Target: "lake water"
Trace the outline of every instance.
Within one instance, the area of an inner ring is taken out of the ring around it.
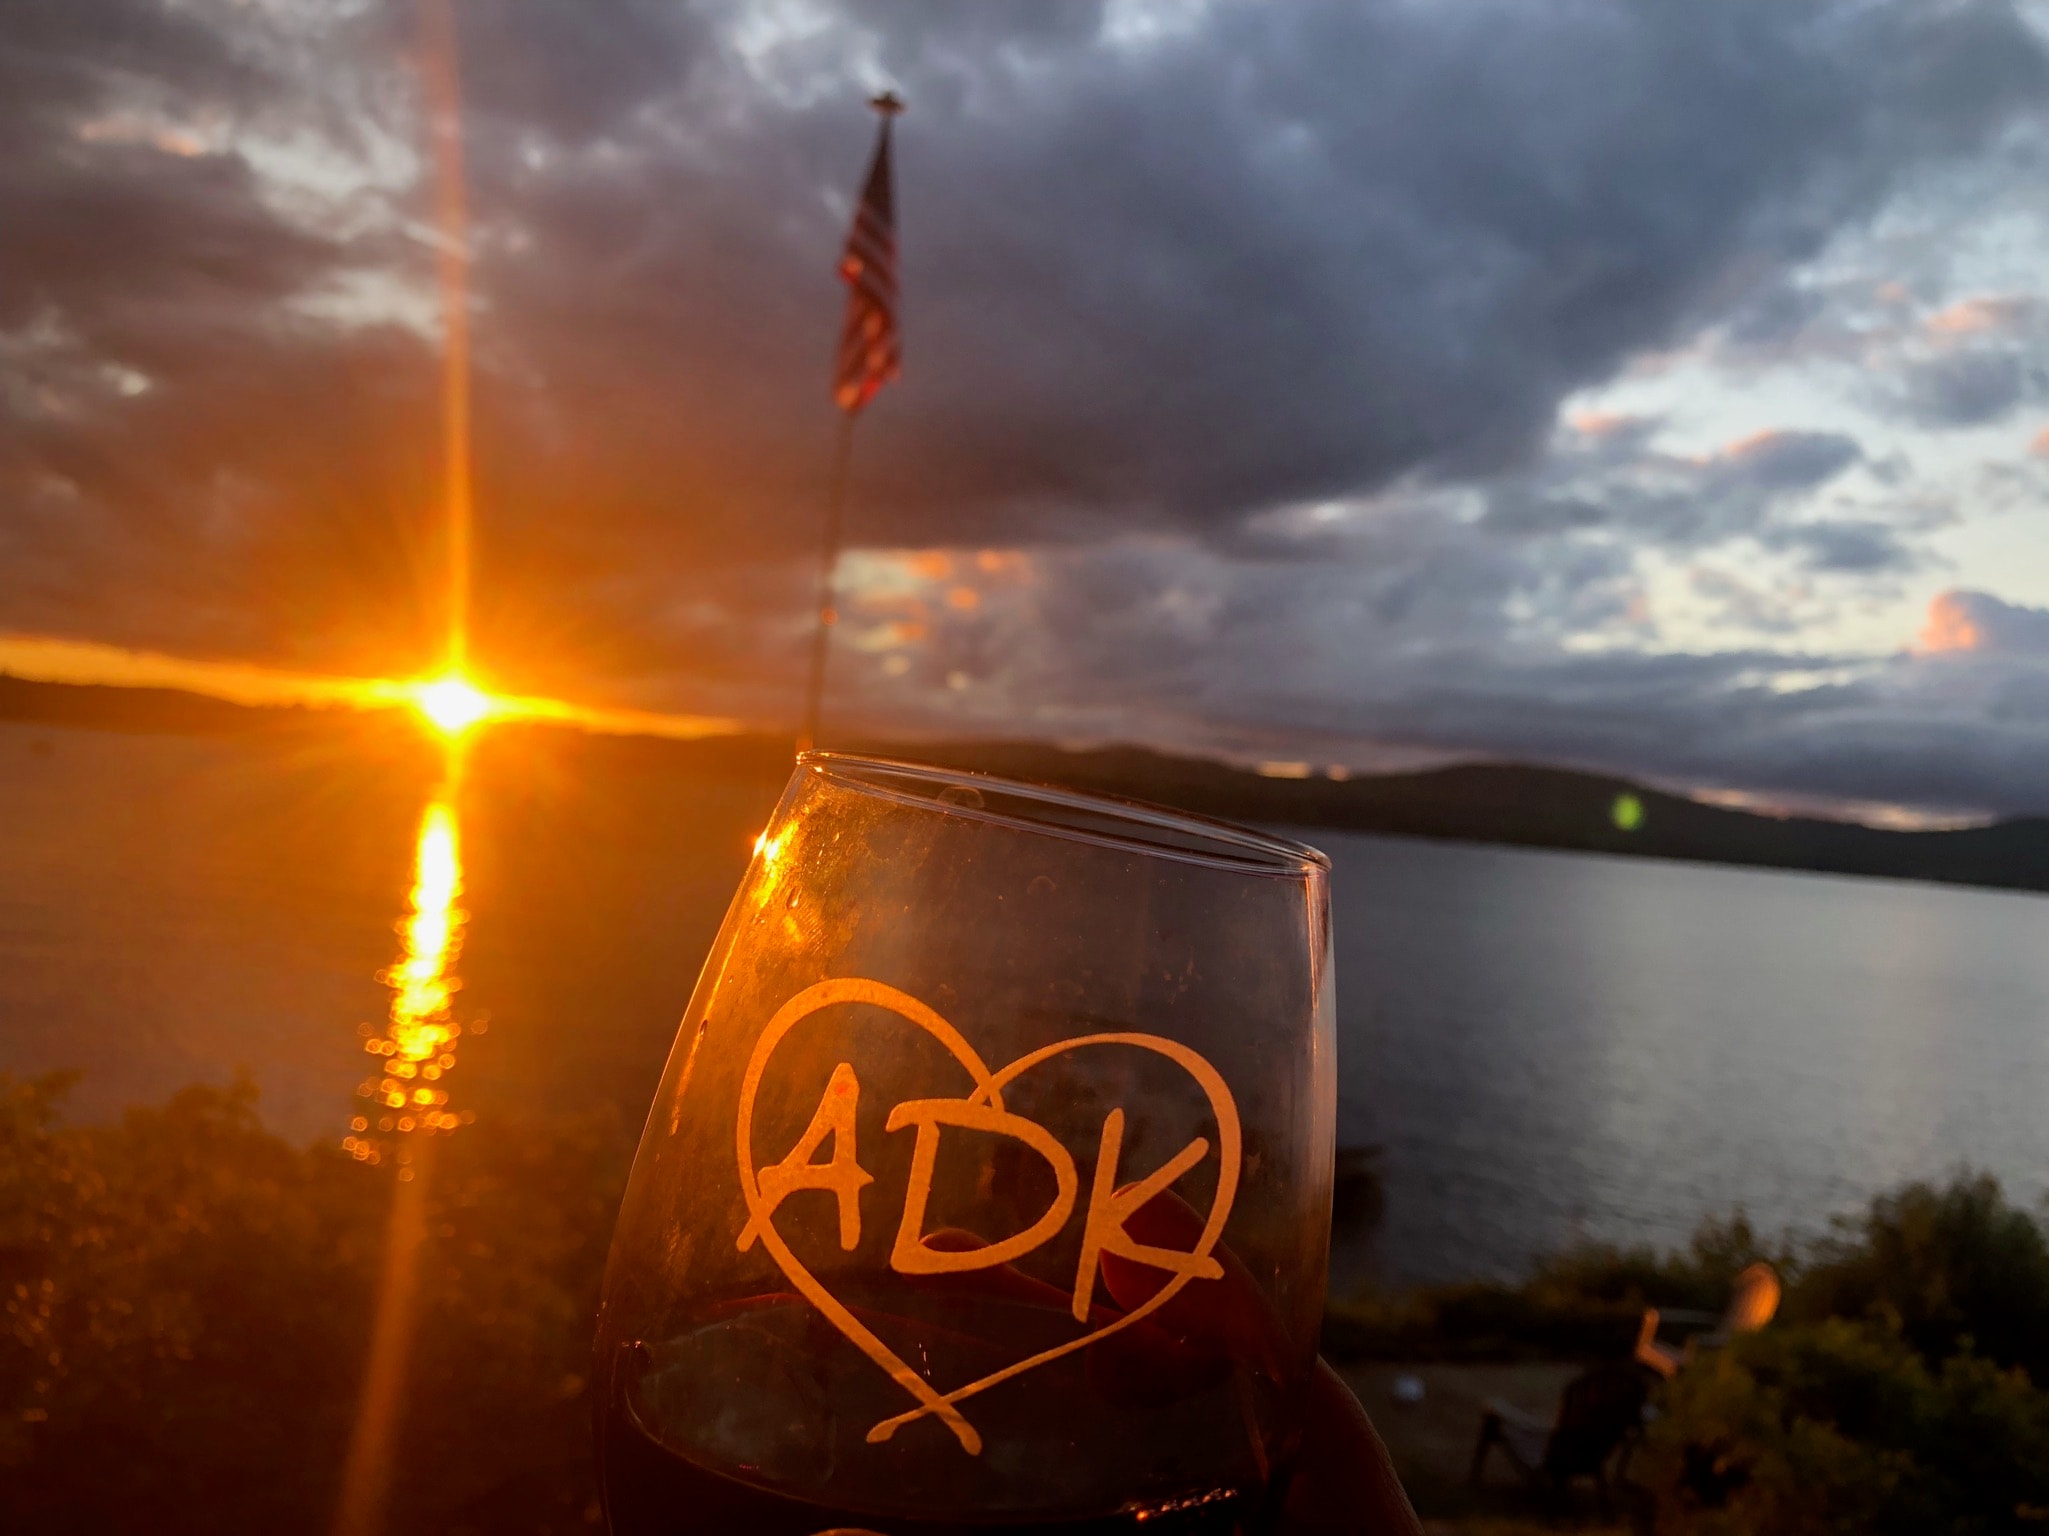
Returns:
[[[2011,1192],[2034,1201],[2049,1187],[2049,899],[2007,892],[1381,838],[1311,834],[1333,856],[1340,1024],[1341,1141],[1384,1143],[1389,1197],[1381,1259],[1394,1275],[1416,1279],[1509,1272],[1576,1237],[1680,1244],[1703,1216],[1741,1205],[1764,1230],[1813,1229],[1904,1179],[1941,1176],[1966,1161],[2000,1174]]]
[[[2049,1188],[2049,905],[2037,896],[1309,832],[1335,858],[1342,1141],[1384,1146],[1387,1217],[1371,1243],[1349,1243],[1337,1269],[1346,1284],[1374,1269],[1395,1282],[1517,1272],[1535,1254],[1579,1238],[1680,1243],[1702,1216],[1742,1205],[1766,1228],[1811,1228],[1905,1178],[1939,1176],[1968,1160],[2033,1200]],[[84,1069],[77,1112],[96,1116],[246,1067],[262,1086],[267,1119],[296,1136],[339,1136],[364,1062],[356,1029],[386,1006],[376,973],[394,960],[417,823],[440,765],[404,728],[369,723],[246,740],[131,736],[0,723],[0,1070]],[[711,935],[779,786],[754,780],[679,780],[635,744],[505,735],[475,752],[464,800],[464,1017],[488,1016],[489,1033],[464,1041],[460,1085],[483,1110],[612,1102],[638,1120]]]

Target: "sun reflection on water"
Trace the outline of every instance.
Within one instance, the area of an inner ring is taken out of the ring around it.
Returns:
[[[360,1161],[379,1163],[391,1152],[394,1137],[450,1131],[474,1118],[473,1113],[450,1111],[445,1080],[456,1064],[456,1047],[463,1029],[452,1016],[454,995],[461,984],[454,971],[467,915],[457,903],[462,891],[460,836],[454,794],[445,787],[426,808],[419,829],[409,914],[398,927],[404,942],[401,959],[378,977],[392,992],[387,1024],[380,1033],[366,1026],[365,1050],[380,1059],[376,1070],[358,1087],[358,1096],[370,1102],[353,1120],[342,1146]],[[408,1178],[410,1157],[399,1151],[400,1178]]]

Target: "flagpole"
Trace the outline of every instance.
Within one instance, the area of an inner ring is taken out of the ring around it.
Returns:
[[[841,410],[830,481],[825,532],[817,583],[816,613],[803,720],[796,748],[801,753],[817,745],[832,630],[836,623],[836,570],[840,551],[855,412]]]
[[[833,628],[837,623],[836,574],[841,549],[854,418],[877,390],[898,374],[898,354],[895,313],[894,201],[890,163],[890,123],[904,108],[894,91],[884,91],[868,102],[880,119],[875,150],[840,264],[840,278],[849,285],[848,308],[836,360],[834,395],[840,416],[828,495],[826,525],[817,582],[816,614],[802,719],[796,745],[800,754],[818,742]]]

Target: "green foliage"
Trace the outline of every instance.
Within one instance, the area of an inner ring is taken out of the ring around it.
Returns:
[[[598,1289],[632,1149],[631,1136],[609,1112],[530,1126],[489,1115],[440,1146],[431,1182],[436,1202],[422,1261],[423,1312],[410,1375],[413,1400],[406,1426],[408,1459],[400,1474],[400,1497],[420,1531],[534,1532],[588,1528],[597,1512],[586,1382]]]
[[[1783,1278],[1797,1270],[1800,1262],[1784,1243],[1771,1249],[1759,1237],[1740,1209],[1727,1219],[1709,1218],[1699,1224],[1686,1250],[1661,1253],[1644,1244],[1626,1248],[1600,1244],[1582,1244],[1539,1262],[1527,1288],[1536,1293],[1623,1305],[1636,1317],[1645,1305],[1718,1312],[1727,1304],[1736,1274],[1757,1261],[1769,1262]]]
[[[393,1190],[393,1169],[365,1167],[328,1146],[299,1148],[262,1129],[252,1087],[194,1088],[110,1126],[66,1126],[58,1115],[68,1080],[0,1078],[0,1530],[45,1533],[316,1531],[330,1524],[361,1379]],[[1397,1359],[1626,1354],[1644,1304],[1719,1312],[1741,1267],[1765,1257],[1791,1282],[1779,1323],[1682,1369],[1637,1468],[1655,1492],[1662,1529],[1689,1536],[2041,1531],[2049,1521],[2049,1365],[2049,1242],[2039,1221],[2007,1204],[1992,1179],[1968,1176],[1891,1193],[1809,1252],[1769,1251],[1742,1218],[1706,1224],[1682,1253],[1583,1245],[1542,1264],[1522,1286],[1462,1285],[1333,1307],[1329,1347]],[[489,1115],[420,1164],[428,1213],[394,1506],[399,1533],[588,1531],[596,1513],[584,1381],[597,1285],[631,1143],[610,1116],[529,1124]]]
[[[1541,1261],[1527,1281],[1514,1285],[1481,1282],[1428,1288],[1398,1295],[1371,1292],[1330,1306],[1325,1319],[1324,1349],[1341,1357],[1409,1360],[1610,1357],[1630,1352],[1645,1305],[1719,1312],[1727,1302],[1736,1273],[1763,1258],[1784,1275],[1796,1268],[1796,1258],[1783,1247],[1769,1251],[1741,1212],[1728,1219],[1704,1221],[1686,1250],[1663,1254],[1645,1245],[1627,1248],[1586,1243]]]
[[[0,1081],[0,1290],[7,1308],[0,1381],[0,1525],[10,1529],[121,1529],[122,1520],[209,1500],[215,1479],[238,1482],[249,1519],[277,1524],[331,1497],[332,1468],[303,1448],[337,1443],[346,1433],[347,1394],[306,1389],[352,1378],[366,1321],[364,1274],[374,1229],[375,1189],[267,1135],[256,1121],[253,1088],[186,1089],[161,1108],[131,1112],[119,1126],[64,1130],[55,1120],[64,1080]],[[262,1466],[261,1476],[237,1477],[237,1465]]]
[[[2038,1532],[2049,1513],[2049,1397],[2023,1375],[1966,1352],[1933,1365],[1894,1329],[1880,1322],[1831,1319],[1819,1323],[1768,1328],[1684,1369],[1668,1388],[1664,1413],[1651,1431],[1637,1470],[1656,1496],[1660,1530],[1679,1536],[1822,1536],[1826,1533],[1951,1533]]]
[[[1964,1173],[1942,1187],[1917,1182],[1880,1198],[1808,1254],[1786,1296],[1781,1322],[1681,1371],[1671,1386],[1642,1464],[1657,1497],[1661,1529],[1692,1536],[1805,1536],[1809,1533],[2039,1532],[2049,1526],[2049,1250],[2041,1222],[2007,1203],[1995,1179]]]
[[[41,1532],[317,1530],[329,1524],[363,1367],[393,1177],[325,1147],[297,1148],[261,1129],[252,1087],[194,1088],[112,1126],[62,1126],[57,1116],[66,1081],[0,1079],[0,1529]],[[583,1382],[598,1277],[629,1149],[618,1125],[599,1118],[532,1128],[488,1120],[437,1148],[420,1269],[419,1332],[405,1407],[397,1503],[400,1529],[447,1531],[585,1529],[592,1491]]]
[[[1882,1197],[1807,1251],[1769,1250],[1743,1218],[1705,1223],[1684,1252],[1585,1245],[1541,1263],[1522,1286],[1449,1286],[1333,1307],[1326,1326],[1326,1348],[1393,1359],[1627,1355],[1645,1305],[1719,1314],[1741,1269],[1762,1258],[1788,1283],[1778,1321],[1686,1365],[1663,1391],[1662,1411],[1631,1474],[1647,1485],[1659,1530],[1672,1536],[1919,1536],[1923,1532],[1968,1536],[2049,1531],[2049,1234],[2041,1221],[2007,1203],[1995,1179],[1966,1172],[1942,1186],[1914,1183]]]
[[[2049,1386],[2049,1236],[2038,1221],[2007,1203],[1995,1178],[1965,1173],[1943,1187],[1918,1182],[1875,1200],[1862,1218],[1840,1224],[1833,1238],[1821,1245],[1787,1303],[1788,1316],[1810,1319],[1832,1316],[1888,1318],[1896,1322],[1904,1337],[1929,1360],[1940,1360],[1969,1345],[1998,1364],[2023,1367],[2034,1381]]]
[[[1422,1360],[1507,1360],[1626,1354],[1640,1317],[1640,1307],[1527,1286],[1470,1283],[1395,1294],[1372,1292],[1327,1306],[1323,1331],[1323,1352],[1339,1359]]]

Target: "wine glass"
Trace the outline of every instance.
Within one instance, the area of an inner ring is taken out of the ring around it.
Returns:
[[[687,1532],[787,1536],[853,1532],[1253,1533],[1271,1527],[1297,1448],[1324,1295],[1333,1158],[1333,1005],[1326,858],[1285,839],[1162,810],[971,774],[814,751],[802,756],[711,950],[656,1094],[619,1217],[606,1275],[594,1370],[605,1506],[615,1536]]]

